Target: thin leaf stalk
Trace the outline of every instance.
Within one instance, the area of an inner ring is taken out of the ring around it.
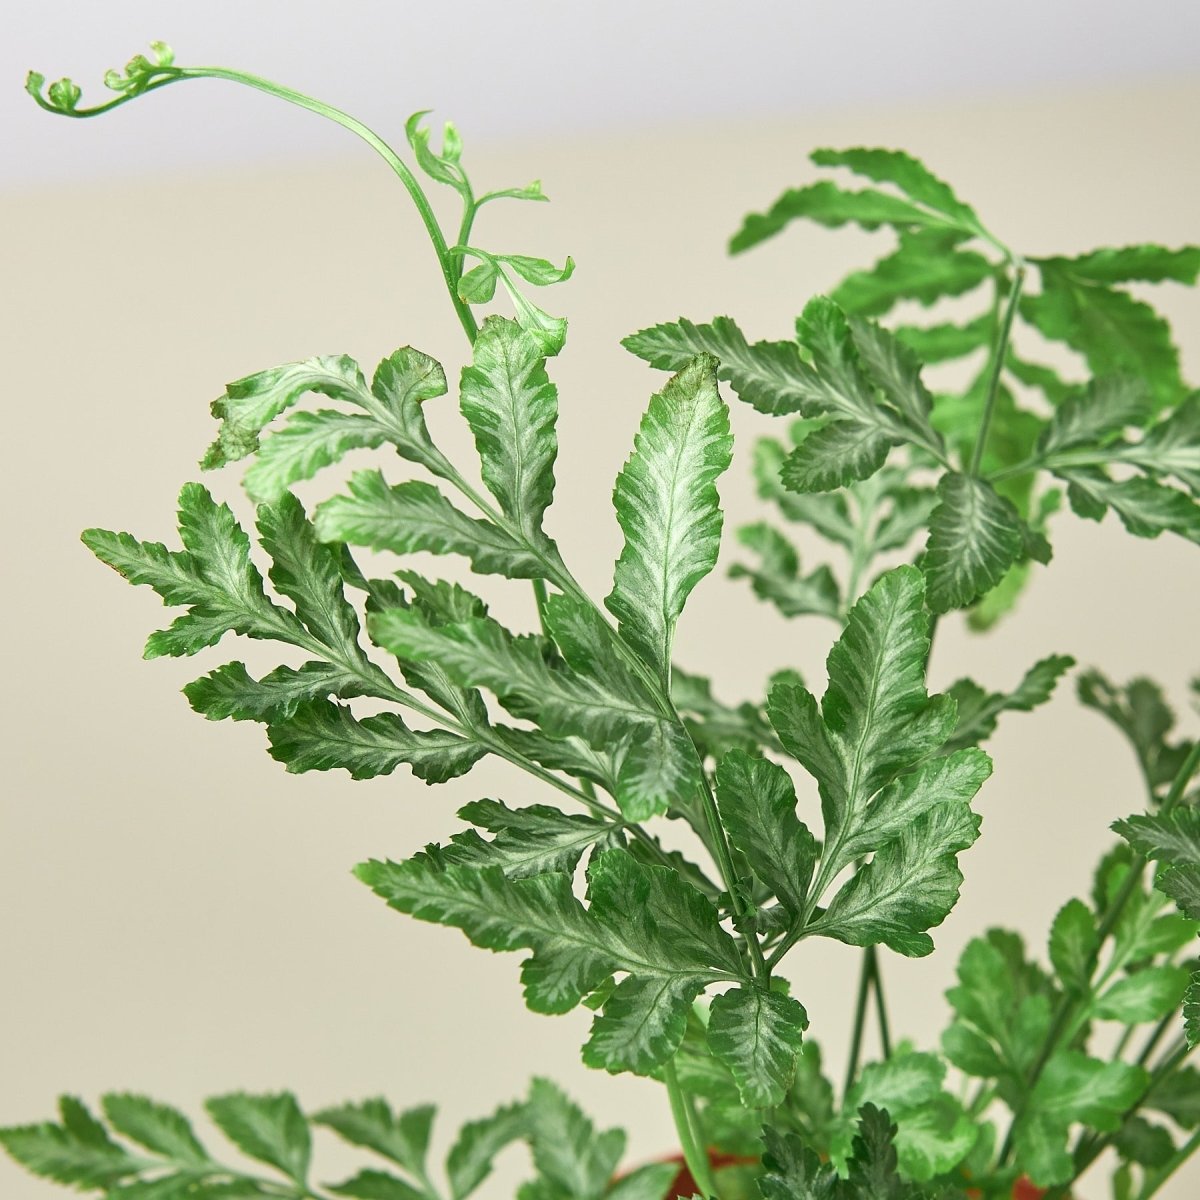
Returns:
[[[973,451],[969,474],[974,477],[979,477],[983,455],[999,391],[1000,381],[1026,272],[1026,265],[1023,259],[1016,259],[1015,271],[996,345],[992,355],[988,387],[979,431]]]
[[[878,952],[878,947],[873,946],[868,949],[873,958],[872,979],[875,998],[876,1018],[878,1025],[882,1056],[884,1060],[890,1059],[892,1054],[891,1033],[884,992],[881,961]]]
[[[370,146],[388,165],[404,186],[416,208],[436,253],[443,279],[458,319],[472,343],[479,329],[470,308],[457,294],[457,265],[449,253],[445,237],[427,196],[416,177],[391,146],[366,125],[343,111],[298,91],[252,74],[221,67],[162,68],[164,77],[97,109],[80,111],[72,115],[91,117],[147,92],[177,81],[206,78],[238,83],[298,106],[332,121],[353,133]]]
[[[685,1162],[697,1185],[705,1196],[715,1198],[717,1192],[708,1157],[707,1148],[700,1142],[687,1098],[679,1082],[672,1057],[663,1066],[663,1078],[666,1085],[671,1109]]]
[[[849,1053],[843,1085],[843,1104],[857,1078],[871,986],[871,954],[875,947],[869,947],[862,953]]]

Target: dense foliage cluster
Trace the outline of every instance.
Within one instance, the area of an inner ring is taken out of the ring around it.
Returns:
[[[1173,737],[1174,718],[1154,683],[1078,676],[1079,697],[1126,737],[1143,771],[1146,796],[1097,870],[1091,895],[1068,900],[1052,922],[1045,957],[1002,928],[978,935],[962,954],[941,1046],[926,1050],[890,1039],[879,948],[921,957],[960,894],[959,857],[980,833],[972,802],[993,768],[983,744],[1003,713],[1037,708],[1074,664],[1063,655],[1035,662],[1008,691],[966,679],[930,696],[925,675],[937,619],[959,609],[981,630],[1000,619],[1050,554],[1050,519],[1062,505],[1093,521],[1111,509],[1132,534],[1200,539],[1200,392],[1187,390],[1166,321],[1127,284],[1197,281],[1200,249],[1141,245],[1028,261],[1001,243],[949,187],[908,154],[878,149],[818,150],[813,163],[866,178],[867,188],[825,179],[788,192],[734,235],[735,253],[758,245],[798,219],[892,231],[889,253],[802,308],[793,341],[751,342],[731,318],[674,320],[631,335],[624,345],[669,376],[650,400],[612,495],[624,543],[602,603],[586,594],[542,521],[553,496],[558,392],[547,368],[567,329],[525,293],[567,278],[573,265],[485,251],[472,240],[478,210],[497,198],[544,199],[538,185],[476,194],[452,125],[436,149],[419,113],[406,128],[419,173],[352,117],[237,71],[179,68],[163,46],[106,79],[115,99],[89,110],[71,81],[29,85],[44,108],[85,117],[180,79],[232,78],[314,110],[365,137],[395,170],[420,211],[472,352],[455,389],[479,462],[455,464],[433,441],[423,414],[452,390],[443,365],[406,345],[368,372],[346,354],[273,367],[232,383],[212,407],[220,428],[203,467],[243,461],[259,544],[202,484],[188,483],[179,497],[179,549],[93,528],[83,539],[101,560],[183,612],[146,643],[147,657],[193,655],[233,634],[281,643],[290,659],[257,679],[235,658],[184,689],[204,717],[261,722],[273,756],[293,772],[340,769],[361,780],[406,768],[430,785],[462,775],[487,755],[510,761],[544,784],[543,802],[517,809],[487,798],[461,808],[462,829],[405,861],[366,861],[356,875],[393,909],[461,930],[478,947],[520,953],[524,999],[534,1012],[595,1011],[583,1062],[664,1082],[692,1177],[705,1194],[773,1200],[902,1200],[1008,1195],[1022,1176],[1060,1196],[1103,1150],[1116,1151],[1115,1195],[1148,1199],[1200,1142],[1200,1074],[1184,1060],[1199,1039],[1200,743]],[[66,1097],[60,1122],[0,1130],[0,1143],[32,1172],[118,1200],[335,1195],[371,1200],[464,1200],[507,1144],[526,1142],[535,1173],[524,1200],[659,1200],[673,1188],[672,1163],[619,1174],[623,1135],[597,1131],[550,1082],[535,1080],[527,1099],[463,1129],[436,1183],[426,1168],[432,1108],[395,1113],[380,1099],[305,1115],[291,1095],[214,1097],[211,1119],[269,1178],[220,1164],[177,1111],[136,1095],[105,1095],[102,1121]],[[820,688],[781,670],[762,697],[733,707],[715,699],[710,681],[677,665],[676,626],[689,594],[715,566],[723,528],[717,485],[734,451],[721,382],[785,430],[754,448],[755,479],[776,517],[737,531],[748,558],[733,571],[786,616],[820,615],[838,626]],[[849,1074],[840,1092],[828,1080],[802,1004],[779,971],[785,957],[813,936],[864,948]],[[397,564],[413,551],[463,556],[478,574],[533,582],[539,633],[509,630],[473,591]],[[309,1183],[310,1124],[322,1125],[385,1161],[333,1186]],[[291,490],[352,453],[383,449],[402,459],[364,467],[309,513]],[[930,307],[953,296],[980,306],[967,320],[886,327],[878,321],[903,301]],[[1024,349],[1021,323],[1077,352],[1088,377],[1069,380]],[[434,217],[420,175],[459,194],[463,216],[453,245]],[[696,862],[660,842],[662,820],[686,821],[709,861]],[[805,572],[789,524],[821,534],[836,558]],[[973,382],[949,394],[926,383],[927,365],[969,362]],[[873,1000],[884,1056],[863,1064],[860,1038]],[[516,315],[475,317],[503,286]],[[1116,1028],[1116,1052],[1093,1051]]]

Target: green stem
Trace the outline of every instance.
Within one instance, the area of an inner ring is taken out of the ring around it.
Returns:
[[[1136,1061],[1136,1065],[1144,1066],[1151,1056],[1161,1039],[1177,1019],[1177,1013],[1173,1011],[1162,1018],[1148,1038]]]
[[[702,1194],[707,1197],[717,1197],[717,1191],[711,1170],[706,1147],[698,1144],[696,1133],[687,1099],[679,1083],[673,1058],[667,1060],[663,1068],[663,1077],[667,1088],[670,1105],[685,1162]]]
[[[969,474],[975,477],[979,476],[984,450],[999,390],[1001,376],[1024,279],[1026,267],[1023,260],[1017,259],[1013,281],[996,346],[993,352],[989,382],[979,433],[974,448]]]
[[[892,1050],[890,1027],[883,988],[882,971],[877,946],[871,946],[867,952],[872,958],[872,975],[876,1006],[876,1016],[879,1029],[882,1056],[886,1060],[891,1058]]]
[[[478,327],[470,308],[457,294],[457,265],[448,251],[447,243],[427,196],[413,173],[387,142],[367,126],[345,112],[307,95],[254,75],[220,67],[177,68],[176,77],[180,79],[212,78],[238,83],[266,93],[333,121],[362,139],[384,160],[404,186],[416,208],[436,253],[446,288],[461,325],[472,343],[477,335]]]
[[[849,1054],[843,1086],[843,1104],[857,1077],[869,998],[872,974],[870,953],[873,947],[869,947],[862,955]]]
[[[856,1079],[861,1058],[864,1031],[869,999],[873,992],[883,1059],[891,1058],[892,1049],[889,1024],[882,984],[882,979],[877,946],[869,946],[864,950],[860,967],[860,973],[851,1043],[843,1090],[843,1096],[849,1093]]]
[[[1135,1030],[1135,1026],[1127,1025],[1114,1048],[1110,1058],[1114,1061],[1122,1058]]]
[[[552,639],[546,617],[546,609],[548,598],[545,581],[541,579],[533,579],[532,584],[541,631],[544,637]]]

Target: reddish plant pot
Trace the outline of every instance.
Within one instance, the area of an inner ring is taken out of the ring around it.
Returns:
[[[1026,1177],[1022,1177],[1014,1183],[1013,1200],[1042,1200],[1046,1190],[1035,1187]]]
[[[679,1164],[679,1169],[666,1195],[665,1200],[688,1200],[701,1192],[681,1152],[666,1157],[660,1161]],[[708,1154],[710,1166],[715,1170],[730,1166],[741,1165],[752,1165],[758,1162],[757,1158],[729,1154],[709,1149]]]
[[[1038,1188],[1029,1181],[1026,1177],[1022,1176],[1015,1181],[1011,1195],[1012,1200],[1041,1200],[1045,1195],[1045,1189]],[[973,1189],[968,1189],[967,1196],[973,1198],[980,1194]]]
[[[664,1200],[688,1200],[701,1192],[681,1152],[664,1158],[660,1161],[678,1164],[679,1170],[673,1180]],[[710,1166],[715,1170],[731,1166],[755,1164],[758,1160],[754,1158],[724,1153],[709,1149],[708,1154]],[[1012,1200],[1043,1200],[1046,1191],[1035,1186],[1026,1177],[1021,1177],[1013,1185]]]

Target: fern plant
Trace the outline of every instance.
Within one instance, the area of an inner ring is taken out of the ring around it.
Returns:
[[[1002,928],[982,932],[962,953],[941,1045],[924,1050],[891,1037],[880,949],[922,957],[960,894],[959,858],[980,834],[973,801],[993,769],[983,744],[1003,713],[1035,710],[1075,664],[1060,654],[1032,664],[1009,691],[964,679],[930,696],[925,673],[938,619],[960,609],[981,630],[1000,619],[1050,554],[1050,519],[1063,505],[1094,521],[1111,509],[1134,536],[1200,538],[1200,392],[1187,390],[1166,321],[1125,284],[1197,281],[1200,249],[1137,245],[1066,258],[1023,259],[922,163],[897,150],[817,150],[814,164],[866,178],[869,187],[813,182],[747,219],[730,246],[746,252],[798,219],[895,231],[895,250],[803,307],[793,341],[751,342],[731,318],[673,320],[630,335],[625,346],[670,377],[657,383],[612,496],[624,540],[607,597],[590,597],[542,522],[553,497],[558,393],[547,364],[563,347],[567,327],[528,294],[569,277],[573,264],[483,249],[474,231],[481,208],[500,199],[544,200],[539,186],[477,192],[451,124],[437,146],[419,113],[405,126],[411,163],[357,120],[314,99],[237,70],[179,67],[164,44],[104,78],[114,97],[88,108],[72,81],[28,80],[36,102],[58,115],[90,117],[182,80],[213,77],[251,86],[335,121],[367,141],[390,166],[418,208],[471,353],[457,383],[459,410],[474,437],[482,488],[430,436],[423,406],[444,403],[451,384],[435,357],[405,345],[369,371],[345,354],[264,369],[225,388],[204,469],[247,463],[241,482],[257,505],[256,540],[203,484],[186,483],[179,497],[179,548],[94,528],[82,536],[101,561],[182,612],[146,642],[146,657],[196,655],[233,634],[282,644],[290,659],[257,679],[235,658],[186,687],[187,702],[207,719],[261,722],[271,755],[293,772],[341,769],[357,780],[406,769],[430,785],[463,775],[486,755],[506,759],[543,785],[539,802],[518,808],[480,799],[459,810],[462,828],[407,860],[362,862],[356,876],[394,910],[456,929],[483,949],[520,952],[524,999],[535,1013],[594,1010],[584,1064],[659,1079],[676,1123],[688,1184],[672,1162],[622,1169],[623,1134],[599,1130],[549,1081],[535,1079],[526,1098],[462,1129],[440,1172],[427,1165],[433,1110],[372,1100],[306,1113],[292,1094],[228,1094],[206,1102],[212,1122],[264,1174],[215,1158],[178,1110],[139,1095],[106,1094],[99,1115],[66,1096],[57,1121],[0,1130],[4,1148],[34,1174],[115,1200],[245,1197],[465,1200],[508,1144],[527,1144],[533,1172],[523,1200],[658,1200],[676,1193],[771,1200],[943,1200],[1066,1192],[1104,1151],[1114,1150],[1114,1196],[1150,1200],[1200,1143],[1200,1076],[1186,1058],[1200,1038],[1200,741],[1178,737],[1159,688],[1143,678],[1118,686],[1093,670],[1077,676],[1078,695],[1131,743],[1146,785],[1086,896],[1068,899],[1051,923],[1045,957]],[[717,487],[734,450],[721,386],[786,426],[754,449],[757,486],[782,523],[816,530],[839,557],[804,573],[793,538],[767,521],[737,531],[749,558],[733,570],[787,617],[821,616],[837,626],[821,686],[781,670],[764,696],[732,707],[678,663],[675,629],[690,593],[715,567],[723,527]],[[836,1090],[780,965],[815,936],[863,948],[848,1073]],[[467,587],[419,575],[403,562],[415,550],[464,557],[476,573],[532,584],[539,632],[514,633]],[[316,1124],[374,1155],[374,1165],[333,1184],[312,1183],[310,1128]],[[392,450],[403,462],[364,467],[309,513],[291,489],[362,450]],[[899,302],[981,297],[979,315],[959,323],[879,324]],[[1033,360],[1013,336],[1022,322],[1077,351],[1085,370],[1076,380]],[[943,394],[926,383],[925,367],[962,359],[977,367],[967,388]],[[455,237],[439,224],[426,188],[449,187],[462,203]],[[660,840],[664,820],[685,822],[703,853],[689,858]],[[883,1056],[862,1062],[862,1034],[873,1009]],[[514,315],[480,315],[502,288]]]

